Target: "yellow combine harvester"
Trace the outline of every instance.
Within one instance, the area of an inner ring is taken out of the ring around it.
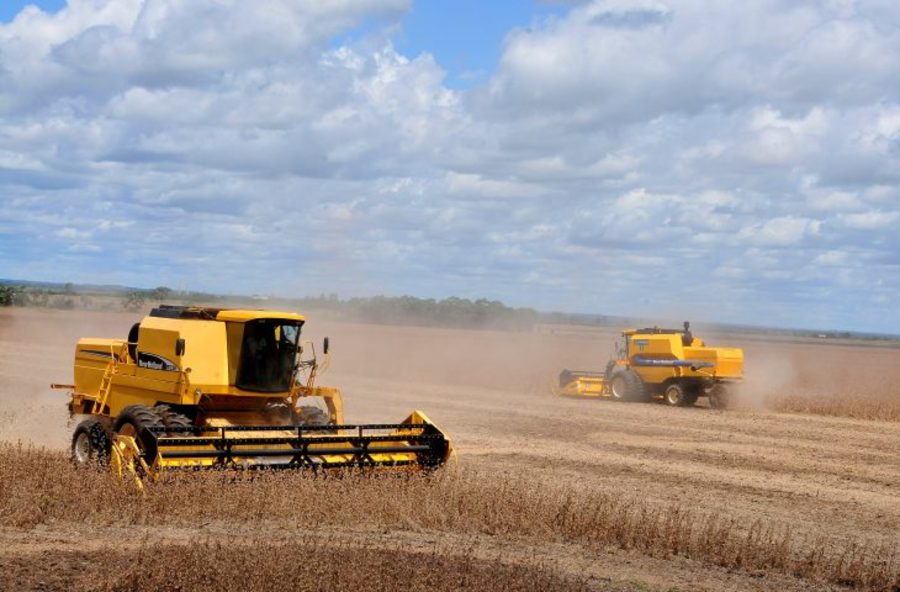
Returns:
[[[77,341],[73,385],[52,385],[70,391],[70,416],[89,416],[77,425],[72,440],[72,457],[76,464],[108,461],[117,474],[155,477],[168,468],[335,468],[339,467],[429,469],[443,465],[453,452],[448,438],[422,413],[416,410],[400,424],[344,425],[342,396],[337,388],[315,386],[316,373],[324,370],[329,359],[327,337],[323,344],[324,364],[318,364],[312,343],[299,341],[304,317],[293,313],[199,307],[160,306],[132,327],[127,340],[87,338]]]
[[[623,341],[618,348],[616,357],[609,361],[605,371],[562,370],[558,386],[554,385],[553,389],[557,395],[580,397],[605,397],[628,401],[648,401],[661,396],[665,403],[674,406],[692,406],[700,396],[707,396],[712,408],[726,408],[734,395],[729,387],[743,378],[743,351],[738,348],[707,347],[702,339],[692,336],[689,323],[685,321],[683,330],[652,328],[622,331]]]

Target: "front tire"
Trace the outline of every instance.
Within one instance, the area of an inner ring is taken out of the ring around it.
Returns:
[[[645,385],[639,375],[631,369],[624,369],[617,372],[613,373],[610,383],[610,391],[613,398],[617,400],[626,401],[646,401],[648,397]]]
[[[72,437],[71,454],[72,462],[79,467],[101,465],[108,462],[111,448],[111,439],[102,422],[96,418],[87,418],[76,427]]]
[[[154,409],[144,405],[131,405],[122,410],[114,424],[114,432],[121,435],[134,437],[144,457],[145,461],[149,464],[155,460],[157,452],[156,435],[161,434],[162,430],[152,432],[147,428],[165,428],[162,418]]]
[[[297,425],[312,425],[323,426],[331,424],[328,414],[318,407],[312,406],[302,406],[298,408],[295,421]]]
[[[192,435],[191,430],[181,428],[193,428],[194,426],[190,418],[183,414],[172,410],[168,405],[162,404],[158,404],[153,409],[160,418],[164,426],[170,431],[166,432],[168,436],[188,436]]]

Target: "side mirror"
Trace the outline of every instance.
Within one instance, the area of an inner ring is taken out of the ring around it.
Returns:
[[[328,354],[329,350],[329,346],[330,342],[328,337],[325,337],[323,341],[323,354]]]
[[[175,355],[180,356],[184,355],[185,351],[185,342],[184,338],[180,338],[176,340],[175,347]]]

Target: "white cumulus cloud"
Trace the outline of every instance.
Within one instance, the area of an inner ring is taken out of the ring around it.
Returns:
[[[0,276],[154,286],[163,284],[250,293],[408,293],[425,296],[486,296],[542,308],[630,314],[691,313],[710,320],[900,330],[900,232],[900,9],[888,0],[711,3],[698,0],[585,1],[572,3],[566,13],[511,31],[502,39],[499,63],[483,84],[461,91],[445,84],[447,66],[428,52],[405,56],[391,43],[412,3],[406,0],[267,0],[251,3],[234,0],[71,0],[55,15],[28,7],[0,31]]]

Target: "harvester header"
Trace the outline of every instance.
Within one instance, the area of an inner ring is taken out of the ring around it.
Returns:
[[[70,390],[69,415],[83,417],[72,438],[72,457],[77,464],[108,460],[118,473],[154,476],[169,468],[293,468],[326,469],[344,467],[404,469],[432,469],[444,464],[453,451],[447,438],[421,411],[413,411],[402,423],[345,425],[342,394],[337,388],[315,385],[317,374],[325,370],[330,359],[328,338],[323,343],[324,363],[318,361],[314,344],[299,340],[305,317],[291,312],[175,306],[160,306],[131,328],[127,339],[82,338],[76,344],[73,385],[52,385]]]

